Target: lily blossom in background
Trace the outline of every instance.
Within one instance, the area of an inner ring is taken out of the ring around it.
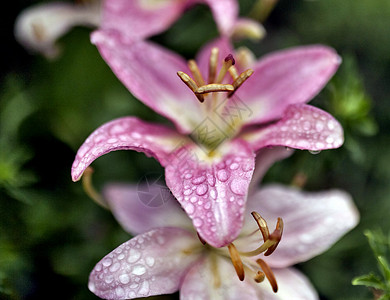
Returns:
[[[149,186],[145,189],[131,185],[111,184],[104,189],[105,198],[114,215],[126,231],[138,235],[124,243],[102,259],[91,272],[89,282],[89,289],[98,296],[105,299],[130,299],[155,295],[173,293],[180,290],[180,299],[288,299],[305,300],[318,299],[318,295],[306,277],[292,265],[309,259],[325,251],[358,223],[359,215],[349,195],[339,190],[333,190],[314,193],[306,193],[294,188],[278,185],[268,185],[257,191],[248,199],[248,209],[245,215],[245,224],[238,238],[226,247],[216,248],[201,242],[189,220],[173,197],[169,193],[161,192],[162,186]],[[161,197],[161,205],[157,207],[146,206],[144,201],[140,201],[140,190],[147,190],[150,197]],[[267,257],[260,253],[271,249],[275,251]],[[272,228],[276,225],[276,231],[269,235],[268,226]],[[261,216],[256,213],[249,214],[252,210],[260,212]]]
[[[23,46],[32,51],[41,53],[49,58],[55,58],[59,53],[59,49],[55,42],[75,26],[84,26],[117,31],[128,38],[135,39],[143,39],[167,30],[174,22],[178,20],[185,10],[196,4],[205,4],[210,7],[221,35],[237,38],[250,38],[258,40],[265,36],[265,31],[261,24],[248,18],[238,18],[238,4],[236,0],[166,0],[162,1],[146,0],[107,0],[103,1],[97,0],[86,0],[79,3],[57,2],[52,2],[35,5],[24,10],[18,17],[15,23],[15,37]]]
[[[148,123],[133,117],[123,117],[104,124],[90,135],[78,151],[72,167],[72,179],[78,181],[86,168],[99,156],[115,150],[135,150],[156,158],[165,169],[165,177],[167,185],[191,219],[200,236],[209,244],[215,247],[225,246],[232,242],[241,231],[249,184],[254,170],[256,153],[263,148],[278,146],[315,151],[340,147],[343,142],[343,131],[339,123],[329,114],[315,107],[305,104],[319,92],[336,71],[340,63],[340,59],[333,49],[318,45],[292,48],[270,54],[256,61],[248,50],[234,51],[226,38],[219,39],[205,46],[195,60],[186,61],[176,54],[147,41],[130,41],[114,31],[97,31],[92,36],[92,40],[97,46],[101,54],[117,76],[135,97],[174,123],[177,129],[165,125]]]

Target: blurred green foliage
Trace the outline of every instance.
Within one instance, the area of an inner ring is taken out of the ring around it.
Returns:
[[[97,299],[87,288],[88,275],[96,262],[129,237],[119,226],[110,213],[89,200],[79,184],[70,182],[70,169],[76,150],[91,131],[105,122],[124,115],[136,115],[145,120],[168,122],[133,98],[115,77],[89,40],[90,29],[75,28],[59,41],[63,49],[62,55],[55,61],[49,61],[37,55],[30,55],[13,40],[12,33],[13,22],[18,12],[37,1],[20,0],[12,2],[6,28],[8,33],[3,39],[8,50],[3,54],[0,96],[0,299],[41,299],[45,297],[60,299]],[[294,1],[280,0],[264,23],[268,35],[260,43],[242,42],[259,56],[267,52],[295,45],[314,43],[323,43],[334,47],[343,59],[342,65],[332,80],[312,103],[332,113],[343,124],[346,139],[344,148],[314,154],[299,150],[290,158],[275,164],[266,175],[265,182],[275,181],[290,184],[298,174],[306,178],[304,189],[313,190],[340,188],[351,193],[361,213],[361,223],[326,253],[298,266],[307,274],[323,299],[374,299],[371,291],[361,286],[353,286],[350,281],[361,274],[374,274],[377,263],[362,233],[367,229],[380,228],[385,232],[390,232],[388,213],[390,209],[390,138],[389,134],[390,54],[390,2],[386,0],[298,0]],[[204,6],[198,6],[188,12],[168,31],[152,38],[187,57],[193,57],[201,45],[218,34],[209,10]],[[108,181],[137,182],[144,174],[163,171],[156,161],[136,152],[124,151],[104,156],[94,163],[94,183],[99,190]],[[255,0],[240,0],[241,15],[250,15]],[[376,275],[368,275],[357,283],[372,282],[380,287],[389,285]],[[370,241],[377,240],[373,230]]]

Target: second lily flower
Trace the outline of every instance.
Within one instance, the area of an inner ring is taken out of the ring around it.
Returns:
[[[243,225],[243,217],[249,186],[253,173],[257,151],[265,147],[279,146],[314,151],[340,147],[343,142],[343,131],[339,123],[329,114],[317,108],[305,104],[321,90],[337,69],[340,59],[333,49],[318,45],[294,48],[271,54],[258,61],[247,51],[234,51],[227,40],[221,39],[214,41],[201,50],[196,62],[192,60],[187,63],[182,57],[148,41],[132,41],[116,32],[100,30],[92,34],[92,42],[96,44],[103,57],[120,80],[139,100],[170,120],[175,124],[176,129],[159,124],[146,123],[134,117],[123,117],[105,124],[92,133],[78,151],[72,167],[72,179],[78,181],[86,168],[99,156],[115,150],[135,150],[157,159],[165,169],[166,184],[191,219],[200,236],[209,244],[215,247],[226,246],[237,237]]]

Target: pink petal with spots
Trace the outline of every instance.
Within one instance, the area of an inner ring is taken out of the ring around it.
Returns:
[[[262,123],[272,121],[283,116],[284,111],[290,104],[305,103],[312,99],[326,84],[336,71],[341,61],[340,57],[337,54],[332,48],[317,45],[313,46],[300,47],[273,53],[261,59],[252,67],[254,71],[253,75],[238,89],[237,94],[246,104],[252,110],[252,115],[246,119],[247,124]]]
[[[176,146],[180,142],[186,141],[186,138],[180,135],[175,131],[162,125],[150,124],[142,121],[134,117],[124,117],[109,122],[101,126],[90,135],[78,151],[72,166],[72,179],[75,181],[79,180],[86,168],[97,158],[109,152],[119,150],[134,150],[139,152],[143,152],[148,156],[152,156],[158,160],[163,165],[167,164],[167,159],[170,153]]]
[[[179,288],[183,278],[187,271],[198,258],[198,254],[191,254],[191,249],[200,244],[197,236],[183,229],[168,227],[153,230],[138,236],[124,243],[102,259],[94,268],[90,275],[88,287],[93,293],[102,298],[107,299],[129,299],[176,292]]]
[[[322,150],[336,148],[340,147],[344,143],[343,130],[340,124],[328,113],[315,107],[303,104],[298,104],[294,105],[290,105],[286,110],[282,119],[274,124],[256,129],[241,136],[250,143],[254,149],[260,149],[269,146],[284,146],[297,149],[308,150]]]
[[[270,266],[280,268],[290,266],[294,264],[306,261],[327,250],[339,239],[358,224],[359,220],[359,213],[352,200],[350,195],[340,190],[333,190],[317,192],[307,192],[301,191],[295,188],[274,184],[265,186],[252,196],[250,201],[247,202],[247,209],[245,226],[244,230],[248,233],[253,231],[257,227],[250,215],[250,211],[257,211],[266,220],[271,232],[275,227],[276,221],[278,217],[282,217],[284,224],[284,229],[282,239],[274,253],[266,258],[267,262]],[[262,240],[260,233],[240,242],[237,246],[255,249],[259,246],[261,240]]]
[[[211,159],[202,152],[196,145],[184,146],[172,154],[170,163],[165,170],[167,185],[192,220],[194,227],[205,241],[215,247],[225,246],[234,240],[238,235],[243,223],[243,217],[248,190],[254,167],[254,153],[243,141],[233,141],[220,146],[216,155],[222,157],[215,159]]]
[[[104,187],[103,194],[106,201],[115,217],[124,229],[133,235],[142,233],[158,227],[175,227],[192,229],[192,225],[189,219],[164,183],[150,181],[139,185],[119,184],[110,184]],[[152,179],[147,177],[146,179]]]
[[[133,39],[141,39],[165,31],[173,22],[179,18],[185,7],[185,1],[177,0],[151,1],[145,0],[112,0],[108,1],[104,1],[102,23],[101,27],[104,29],[115,30],[119,31],[120,33]]]
[[[249,300],[258,299],[256,292],[256,287],[252,284],[253,278],[248,278],[241,282],[236,275],[233,265],[230,261],[218,256],[215,256],[215,264],[213,264],[210,257],[204,259],[193,266],[186,275],[180,290],[180,299],[191,300],[199,299],[206,300]],[[219,284],[217,283],[219,278]]]
[[[92,36],[92,41],[98,48],[102,56],[111,68],[115,74],[134,96],[154,110],[158,113],[170,119],[176,126],[180,130],[184,133],[190,133],[195,126],[203,121],[204,115],[199,102],[192,92],[181,80],[177,74],[178,70],[190,74],[185,60],[176,54],[170,51],[150,42],[142,41],[133,42],[125,40],[121,35],[115,32],[101,31],[96,31]]]
[[[278,285],[278,292],[276,293],[273,292],[268,282],[264,282],[257,285],[260,299],[275,300],[318,300],[319,296],[310,282],[306,276],[299,271],[293,268],[284,268],[282,269],[273,269],[274,274],[276,278]]]

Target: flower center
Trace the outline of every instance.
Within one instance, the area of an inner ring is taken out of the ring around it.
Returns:
[[[251,212],[258,226],[263,238],[263,244],[255,250],[248,252],[240,252],[232,242],[228,246],[229,255],[239,280],[243,281],[245,277],[245,270],[252,274],[254,281],[258,283],[262,282],[266,277],[275,293],[278,291],[278,287],[276,279],[271,269],[265,261],[259,258],[254,261],[252,257],[257,256],[264,252],[264,256],[269,256],[275,251],[281,239],[283,230],[283,222],[281,218],[278,218],[275,230],[270,234],[266,221],[256,212]],[[257,233],[257,230],[251,234]]]

